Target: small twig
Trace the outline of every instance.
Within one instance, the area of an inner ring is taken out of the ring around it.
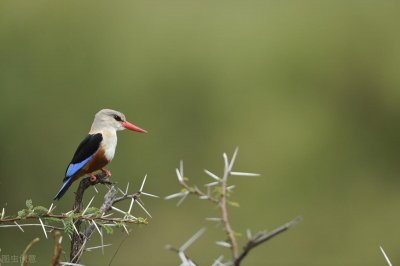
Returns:
[[[28,264],[28,253],[32,246],[40,240],[39,238],[36,238],[34,239],[29,243],[25,249],[22,254],[21,265],[22,266],[27,266]]]
[[[17,227],[21,228],[27,226],[39,226],[43,227],[42,226],[39,222],[39,224],[17,224],[19,225],[13,224],[1,225],[0,228]],[[64,230],[64,228],[57,227],[48,225],[44,225],[46,228],[58,230]]]
[[[120,243],[117,249],[114,253],[108,265],[110,266],[116,255],[119,251],[122,245],[126,240],[129,236],[128,233],[125,237]]]
[[[219,203],[220,211],[221,209],[223,227],[225,232],[226,233],[229,240],[229,244],[231,245],[232,254],[234,260],[238,257],[238,246],[234,231],[231,226],[230,223],[228,215],[227,200],[228,193],[227,186],[228,177],[230,173],[231,167],[233,167],[233,163],[236,157],[236,155],[238,150],[236,147],[231,163],[229,163],[227,156],[224,152],[223,156],[225,162],[224,173],[221,184],[221,194]]]
[[[302,221],[302,217],[296,217],[296,218],[289,222],[281,226],[270,232],[260,232],[258,233],[250,239],[244,247],[242,252],[239,256],[235,258],[233,264],[236,266],[240,265],[241,262],[252,249],[265,242],[285,231]]]

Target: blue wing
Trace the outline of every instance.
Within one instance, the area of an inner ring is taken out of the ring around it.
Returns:
[[[65,177],[70,177],[72,176],[82,168],[93,156],[93,154],[86,159],[81,162],[74,164],[70,163],[66,171]]]
[[[81,142],[76,151],[66,171],[64,181],[68,180],[69,178],[70,177],[77,173],[85,164],[89,162],[100,146],[100,144],[103,138],[101,133],[96,133],[98,134],[90,135],[90,134]]]
[[[58,192],[54,199],[59,200],[65,193],[71,185],[73,181],[73,177],[85,164],[89,162],[100,146],[102,139],[102,133],[91,135],[90,134],[81,142],[76,151],[66,171],[65,176],[63,180],[63,184],[61,188]]]

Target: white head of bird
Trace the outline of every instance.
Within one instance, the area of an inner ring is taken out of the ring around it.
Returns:
[[[147,133],[146,131],[126,121],[125,115],[121,112],[110,109],[103,109],[96,113],[90,132],[94,133],[95,132],[99,132],[104,130],[117,131],[126,129],[134,131]]]

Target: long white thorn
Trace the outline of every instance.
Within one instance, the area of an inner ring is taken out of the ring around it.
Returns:
[[[203,186],[208,187],[210,187],[215,186],[221,183],[217,181],[209,183],[208,183]]]
[[[212,266],[218,266],[225,265],[221,262],[224,257],[222,254],[221,256],[220,256],[213,262]]]
[[[179,256],[182,262],[181,266],[190,266],[190,264],[186,257],[186,256],[181,250],[179,253],[178,251],[178,256]]]
[[[130,183],[128,181],[127,186],[125,191],[125,195],[129,194],[128,193],[128,191]]]
[[[139,206],[143,209],[150,218],[152,218],[152,216],[150,214],[145,208],[139,201],[136,201]]]
[[[3,206],[2,210],[1,219],[3,219],[5,214],[5,210]]]
[[[142,195],[145,195],[150,197],[159,198],[159,196],[144,192],[141,192]]]
[[[102,233],[94,220],[92,220],[92,222],[98,232],[101,237],[102,235]]]
[[[179,200],[176,206],[179,206],[181,203],[182,205],[182,203],[186,198],[189,194],[189,191],[188,191],[184,192],[184,193],[183,197]]]
[[[228,172],[229,170],[228,171],[229,167],[228,158],[226,153],[223,153],[223,156],[225,168]]]
[[[122,195],[125,195],[124,191],[122,190],[118,187],[117,188]]]
[[[99,193],[96,187],[97,186],[92,186],[97,194]]]
[[[53,204],[52,202],[48,210],[47,214],[51,213],[53,205]]]
[[[184,182],[183,178],[179,170],[179,169],[176,168],[176,172],[177,176],[179,182],[182,183]]]
[[[203,228],[201,229],[197,232],[188,240],[178,249],[183,252],[184,251],[191,245],[205,232],[206,228]]]
[[[130,214],[134,203],[135,201],[135,199],[133,198],[131,198],[131,202],[129,207],[128,212]]]
[[[21,231],[24,232],[24,231],[20,225],[15,221],[14,222]]]
[[[89,207],[95,197],[94,195],[91,200],[90,199],[89,203],[82,213],[82,217],[83,216]]]
[[[238,172],[231,172],[229,173],[233,176],[260,176],[260,174],[256,173],[239,172]]]
[[[221,180],[218,176],[206,169],[204,169],[204,172],[209,176],[217,181],[220,181]]]
[[[182,161],[181,159],[180,164],[180,171],[182,178],[184,175],[183,160]]]
[[[383,255],[386,260],[387,264],[390,266],[392,266],[392,264],[385,252],[382,246],[380,246],[380,249]]]
[[[85,248],[85,251],[90,251],[101,248],[107,247],[113,245],[111,244],[104,244],[104,245],[92,247]]]
[[[222,221],[222,218],[214,217],[209,217],[205,218],[206,220],[207,221],[218,222]]]
[[[60,262],[60,265],[71,266],[83,266],[85,265],[75,263],[67,262]]]
[[[230,193],[235,187],[235,185],[230,185],[232,186],[228,186],[227,189]]]
[[[128,232],[127,228],[125,224],[122,224],[123,227],[128,235],[129,235],[129,230]]]
[[[147,174],[145,175],[143,180],[139,191],[142,192],[144,186],[147,178]]]
[[[112,209],[116,211],[121,213],[122,214],[126,215],[127,213],[113,206],[111,206]]]
[[[228,166],[229,171],[231,171],[233,166],[236,159],[239,148],[237,146],[234,152],[231,160],[229,164],[229,168]]]
[[[251,230],[249,228],[248,230],[247,228],[246,233],[248,240],[251,240],[252,238]]]
[[[175,193],[165,197],[164,199],[167,200],[179,197],[182,197],[186,195],[186,192],[178,192],[180,193]]]
[[[80,236],[79,232],[76,227],[75,224],[76,223],[72,223],[74,229],[77,235]]]
[[[101,217],[101,218],[105,218],[109,217],[113,215],[113,213],[110,213],[108,214],[105,215],[104,213]]]
[[[220,246],[227,248],[231,248],[231,244],[227,242],[223,241],[216,241],[215,243]]]
[[[46,239],[48,238],[47,233],[45,229],[45,227],[40,217],[39,220],[42,226],[42,228],[44,232]]]

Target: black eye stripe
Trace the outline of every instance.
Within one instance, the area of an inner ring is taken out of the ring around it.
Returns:
[[[122,121],[121,117],[117,115],[115,115],[113,116],[116,121]]]

